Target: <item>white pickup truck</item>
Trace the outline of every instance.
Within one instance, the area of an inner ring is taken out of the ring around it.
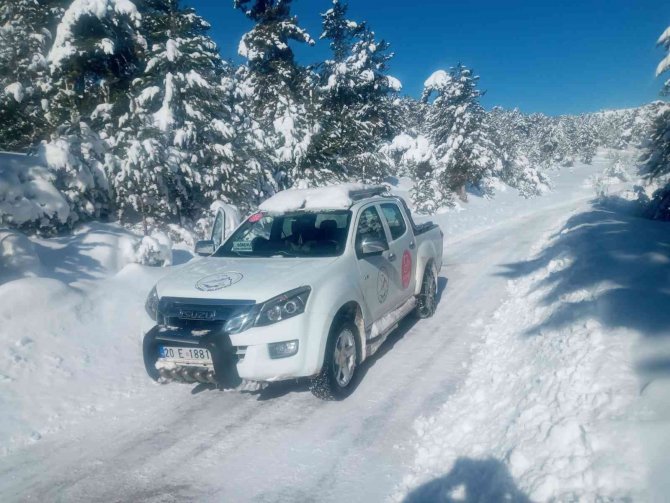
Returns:
[[[222,387],[237,385],[242,379],[267,382],[308,377],[313,394],[324,399],[339,399],[350,393],[360,364],[375,352],[402,318],[412,313],[421,318],[431,317],[436,307],[437,276],[442,264],[443,244],[441,231],[435,223],[415,224],[403,199],[388,194],[385,188],[352,184],[324,188],[282,191],[265,202],[222,242],[199,242],[195,250],[206,257],[195,260],[158,282],[145,303],[152,327],[144,336],[143,350],[147,372],[154,380],[209,383]]]

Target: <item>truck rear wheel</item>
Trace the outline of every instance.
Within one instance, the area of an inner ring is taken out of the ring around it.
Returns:
[[[310,390],[316,397],[326,400],[338,400],[346,397],[351,393],[355,381],[358,362],[358,339],[359,335],[357,327],[353,322],[347,320],[335,324],[328,340],[323,367],[320,373],[310,381]]]
[[[417,298],[417,305],[415,309],[415,313],[418,318],[423,319],[431,317],[434,313],[436,309],[437,299],[437,285],[435,276],[432,265],[428,264],[424,273],[421,290]]]

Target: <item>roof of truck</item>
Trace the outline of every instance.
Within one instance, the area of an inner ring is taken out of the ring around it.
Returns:
[[[284,213],[290,211],[301,210],[348,209],[356,203],[365,200],[388,193],[388,188],[382,185],[371,185],[356,183],[348,183],[317,188],[299,189],[291,189],[280,192],[263,202],[260,206],[260,210],[275,213]]]

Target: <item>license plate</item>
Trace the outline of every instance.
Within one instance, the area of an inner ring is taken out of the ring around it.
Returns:
[[[160,358],[164,359],[164,360],[182,364],[201,365],[212,365],[213,363],[209,350],[201,348],[190,348],[178,347],[160,346]]]

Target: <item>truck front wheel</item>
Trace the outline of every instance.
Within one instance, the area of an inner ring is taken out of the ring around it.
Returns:
[[[344,398],[351,393],[356,376],[358,361],[358,329],[352,321],[342,321],[335,324],[328,340],[322,371],[310,381],[310,390],[316,397],[326,400],[336,400]]]
[[[417,317],[422,319],[431,317],[434,313],[436,309],[437,299],[437,284],[434,272],[433,271],[433,267],[429,264],[425,270],[421,290],[417,298],[417,305],[415,311]]]

